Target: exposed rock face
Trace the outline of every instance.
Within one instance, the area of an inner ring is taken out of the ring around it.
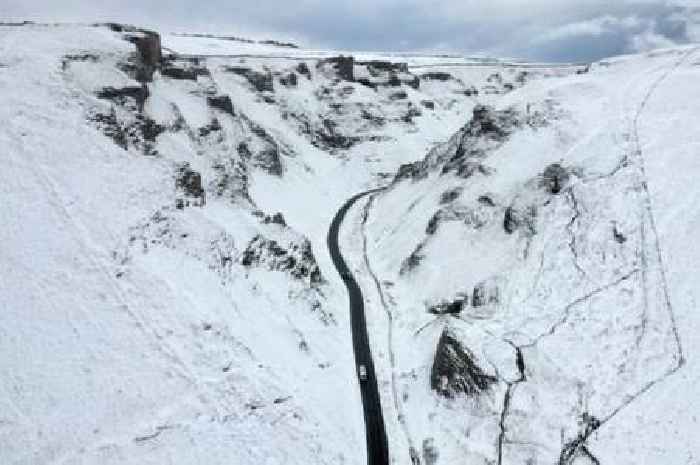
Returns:
[[[424,247],[425,247],[424,243],[420,243],[412,253],[405,259],[404,259],[400,268],[400,275],[404,275],[410,272],[419,266],[425,257],[422,253]]]
[[[198,197],[202,196],[204,191],[202,185],[201,174],[191,169],[189,163],[186,163],[178,169],[176,180],[176,188],[180,189],[187,195],[193,197]]]
[[[210,107],[218,109],[232,116],[235,116],[233,105],[231,98],[227,95],[219,95],[217,96],[213,96],[207,97],[207,102]]]
[[[423,441],[422,446],[422,452],[424,463],[426,465],[435,465],[438,463],[439,455],[438,449],[436,448],[434,438],[428,438]]]
[[[356,63],[359,65],[367,66],[370,71],[370,73],[375,72],[397,72],[408,73],[409,71],[407,63],[403,62],[395,62],[376,60],[371,60],[369,61],[362,61]]]
[[[285,86],[288,87],[296,87],[298,82],[296,73],[291,72],[286,75],[280,78],[280,83]]]
[[[262,221],[266,224],[276,224],[286,228],[287,225],[286,220],[281,212],[278,212],[271,216],[265,216],[264,220]]]
[[[509,206],[505,209],[503,225],[504,229],[508,234],[512,234],[519,229],[523,229],[526,234],[533,234],[536,232],[535,223],[537,215],[537,211],[535,207],[529,207],[523,210],[518,210],[513,206]]]
[[[354,57],[350,56],[349,57],[341,56],[320,60],[317,65],[317,68],[329,68],[333,69],[336,75],[342,80],[350,82],[355,82],[354,73],[354,66],[355,62]]]
[[[460,395],[476,396],[488,390],[491,385],[497,382],[497,378],[487,374],[477,365],[474,355],[458,341],[449,329],[445,328],[439,340],[431,372],[431,388],[440,395],[447,398],[454,398]]]
[[[492,171],[481,161],[487,157],[488,151],[496,148],[501,145],[514,130],[522,125],[522,120],[514,109],[498,110],[482,105],[478,105],[474,108],[471,120],[444,146],[434,149],[425,159],[399,167],[394,183],[406,178],[416,180],[426,177],[432,168],[442,166],[441,174],[455,173],[458,177],[469,178],[476,174],[489,175]]]
[[[500,301],[500,290],[498,284],[495,280],[487,280],[477,284],[474,288],[471,302],[473,307],[480,307],[491,304],[498,304]]]
[[[268,71],[264,73],[256,71],[246,67],[226,67],[225,70],[241,76],[245,77],[252,86],[259,92],[274,92],[274,85],[272,73]]]
[[[455,79],[451,74],[444,72],[431,72],[421,75],[421,79],[425,80],[446,81]]]
[[[110,100],[121,106],[125,106],[129,103],[129,99],[132,99],[139,111],[142,111],[146,100],[149,95],[148,87],[144,86],[129,86],[120,88],[106,87],[96,93],[98,98],[103,99]]]
[[[238,153],[245,159],[251,159],[256,167],[258,167],[275,176],[280,176],[284,173],[279,146],[275,140],[263,127],[256,124],[249,120],[247,120],[252,132],[257,138],[249,144],[243,143],[239,144],[238,149]]]
[[[438,304],[432,306],[428,308],[428,313],[439,315],[457,315],[461,313],[466,302],[469,300],[465,298],[459,298],[451,302],[442,302]]]
[[[164,132],[166,128],[140,113],[136,114],[133,118],[127,121],[122,121],[118,118],[116,110],[113,106],[109,113],[92,113],[87,116],[88,120],[94,123],[104,134],[112,139],[117,145],[126,150],[131,146],[135,147],[140,150],[146,155],[157,155],[158,153],[154,148],[154,146],[157,136]]]
[[[169,57],[162,60],[160,72],[162,76],[165,76],[174,79],[196,81],[199,76],[210,76],[211,74],[209,70],[206,66],[202,66],[200,58],[176,59]]]
[[[311,244],[306,238],[300,243],[291,242],[286,248],[280,245],[277,241],[257,235],[251,241],[241,255],[241,264],[246,267],[263,266],[270,270],[287,272],[296,279],[307,281],[312,286],[322,285],[324,281],[311,248]]]
[[[309,79],[311,79],[311,74],[310,70],[305,62],[302,62],[297,65],[296,70],[299,74],[305,76]]]
[[[455,187],[457,188],[450,189],[442,193],[440,199],[440,204],[446,204],[450,203],[454,201],[462,195],[463,189],[462,187]]]
[[[467,128],[467,132],[470,136],[477,137],[482,136],[498,140],[502,139],[509,135],[515,128],[519,126],[520,122],[515,111],[510,109],[497,111],[490,107],[482,105],[477,105],[473,111],[473,116]]]
[[[127,36],[127,40],[135,44],[137,49],[138,55],[135,78],[140,82],[152,82],[153,74],[160,66],[162,57],[161,41],[159,33],[151,31],[141,30],[136,34]]]

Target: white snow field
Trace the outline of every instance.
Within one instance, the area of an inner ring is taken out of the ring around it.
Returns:
[[[351,195],[380,185],[390,187],[353,207],[342,229],[343,252],[362,288],[393,463],[451,464],[700,464],[700,405],[696,402],[700,371],[698,248],[693,236],[700,223],[697,112],[700,107],[700,52],[691,46],[611,59],[589,66],[548,66],[444,56],[306,50],[209,38],[161,35],[162,57],[153,55],[153,34],[127,26],[29,25],[0,28],[0,225],[0,464],[366,464],[364,425],[354,366],[346,293],[326,250],[326,233],[334,213]]]

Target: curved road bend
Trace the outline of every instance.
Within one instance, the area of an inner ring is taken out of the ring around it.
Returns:
[[[340,228],[346,214],[356,201],[363,197],[385,189],[380,188],[371,190],[355,195],[346,202],[336,214],[331,224],[328,234],[327,241],[332,260],[337,270],[340,274],[347,288],[349,296],[353,344],[357,375],[360,365],[365,365],[367,370],[367,380],[360,383],[360,387],[363,406],[366,435],[368,465],[389,465],[388,446],[379,393],[370,347],[365,316],[363,295],[359,286],[350,271],[340,252],[338,241]]]

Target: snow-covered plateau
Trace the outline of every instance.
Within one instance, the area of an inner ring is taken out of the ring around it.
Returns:
[[[326,248],[327,232],[337,210],[355,193],[386,187],[360,200],[348,213],[340,233],[341,250],[363,292],[369,334],[392,463],[432,465],[700,464],[700,313],[700,248],[694,236],[700,227],[700,189],[694,179],[700,172],[700,47],[689,46],[613,58],[586,65],[547,65],[442,55],[309,50],[280,42],[194,34],[157,33],[124,25],[0,24],[0,372],[0,465],[221,464],[367,464],[363,414],[353,352],[347,292]]]

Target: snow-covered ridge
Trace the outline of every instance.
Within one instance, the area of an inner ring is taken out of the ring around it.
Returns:
[[[391,451],[396,463],[409,462],[410,449],[424,463],[538,463],[637,462],[642,455],[682,464],[699,456],[689,435],[697,412],[687,406],[698,374],[693,343],[696,252],[688,249],[696,226],[694,176],[697,55],[689,48],[563,67],[445,56],[303,50],[262,43],[160,34],[124,25],[21,25],[0,26],[0,135],[6,179],[0,188],[0,359],[9,374],[0,381],[0,463],[364,463],[364,431],[354,373],[345,292],[325,250],[326,230],[337,208],[353,193],[389,183],[391,189],[352,211],[341,237],[365,296]],[[669,447],[656,447],[650,437],[658,431]]]

